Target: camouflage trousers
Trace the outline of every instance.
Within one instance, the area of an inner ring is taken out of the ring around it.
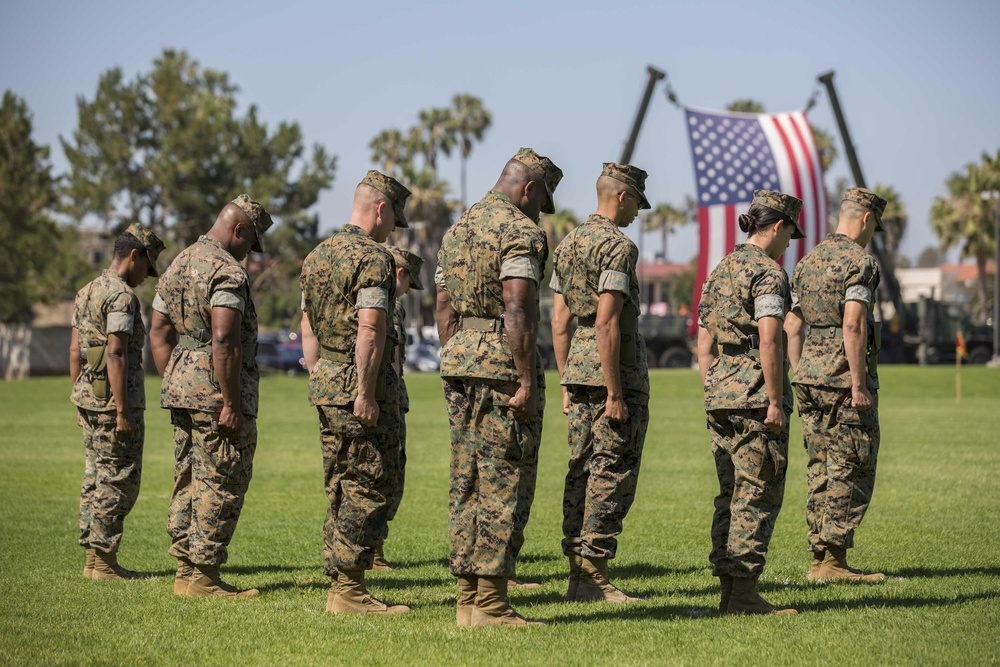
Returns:
[[[395,485],[388,498],[387,517],[387,521],[392,521],[398,511],[403,496],[405,480],[406,452],[406,439],[407,435],[406,426],[406,413],[409,409],[401,409],[399,416],[398,455],[396,462],[396,469],[393,473],[395,481]]]
[[[861,412],[851,406],[851,390],[804,385],[795,386],[808,460],[807,474],[808,490],[806,510],[810,551],[820,551],[825,546],[853,548],[855,530],[860,524],[868,508],[873,494],[880,439],[877,391],[872,391],[873,409]]]
[[[107,552],[117,552],[121,544],[124,520],[136,502],[140,487],[144,438],[144,410],[133,410],[131,415],[135,421],[136,429],[132,434],[120,435],[116,433],[116,412],[95,412],[79,409],[84,421],[83,436],[86,456],[84,476],[82,480],[79,524],[80,530],[79,544],[86,548],[92,548]]]
[[[457,576],[468,575],[498,577],[513,577],[516,571],[516,559],[524,542],[524,533],[534,496],[544,405],[544,388],[540,389],[538,415],[524,422],[515,420],[508,405],[516,390],[516,383],[473,378],[445,378],[444,391],[448,409],[451,441],[449,519],[451,572]]]
[[[380,414],[375,427],[364,427],[353,414],[353,406],[317,406],[320,423],[320,437],[324,466],[324,483],[329,505],[324,524],[324,560],[326,575],[333,577],[338,568],[348,570],[371,569],[375,547],[386,537],[389,499],[395,488],[398,465],[398,450],[399,420],[398,405],[379,402]]]
[[[240,433],[231,436],[221,433],[215,415],[193,410],[171,409],[174,438],[174,486],[168,512],[167,530],[173,541],[168,553],[177,558],[185,558],[196,564],[221,565],[228,560],[228,547],[233,537],[252,476],[254,456],[257,444],[256,418],[244,416]]]
[[[644,441],[649,419],[648,395],[626,392],[625,399],[630,418],[624,422],[612,422],[604,417],[607,395],[606,387],[572,386],[570,392],[568,444],[570,452],[569,468],[565,479],[563,503],[563,552],[568,556],[573,554],[599,558],[614,558],[617,550],[617,536],[621,534],[623,521],[634,501]]]
[[[772,435],[764,427],[766,408],[741,410],[709,410],[707,423],[711,434],[711,445],[719,482],[719,493],[714,500],[715,509],[711,528],[712,548],[709,556],[714,576],[728,575],[742,578],[758,576],[763,571],[766,555],[776,520],[782,506],[787,467],[788,427],[780,435]]]

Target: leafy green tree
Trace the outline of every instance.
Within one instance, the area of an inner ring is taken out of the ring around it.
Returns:
[[[52,303],[72,296],[76,281],[87,272],[88,268],[78,250],[78,236],[75,230],[59,225],[51,214],[58,205],[57,183],[51,172],[48,147],[37,145],[32,138],[33,128],[32,115],[24,101],[8,89],[0,105],[0,238],[4,239],[0,246],[0,321],[30,323],[32,315],[31,306],[35,303]]]
[[[668,297],[674,313],[686,313],[690,312],[694,289],[694,285],[697,267],[697,257],[694,257],[689,263],[683,272],[673,278],[668,285]]]
[[[988,318],[989,304],[986,265],[996,246],[994,215],[997,199],[984,199],[983,193],[1000,189],[1000,148],[994,156],[983,152],[979,163],[968,163],[962,171],[953,173],[946,181],[948,196],[935,198],[930,214],[932,228],[939,237],[943,250],[959,245],[962,258],[974,257],[978,270],[978,276],[976,301],[979,320],[984,321]]]
[[[281,121],[272,132],[258,117],[257,107],[251,104],[243,117],[236,114],[238,89],[225,73],[203,67],[184,52],[167,49],[154,61],[152,70],[126,82],[120,68],[113,68],[101,76],[93,99],[77,98],[79,123],[71,139],[60,139],[71,168],[66,188],[67,212],[78,220],[94,215],[114,234],[135,220],[145,223],[170,242],[167,252],[171,257],[203,233],[225,203],[244,191],[263,203],[280,224],[265,245],[269,257],[276,258],[283,271],[271,268],[274,262],[250,261],[251,278],[257,280],[256,272],[269,269],[268,281],[283,272],[282,281],[268,284],[263,311],[270,312],[267,300],[273,297],[284,302],[297,299],[297,263],[316,242],[317,219],[306,212],[333,183],[337,160],[316,143],[307,156],[298,123]],[[264,324],[283,323],[261,317]],[[275,309],[275,316],[288,308]]]
[[[492,120],[490,112],[485,108],[481,99],[470,94],[455,94],[452,99],[451,116],[454,135],[460,152],[461,162],[461,179],[460,184],[461,202],[463,209],[467,204],[466,164],[475,142],[481,141]]]

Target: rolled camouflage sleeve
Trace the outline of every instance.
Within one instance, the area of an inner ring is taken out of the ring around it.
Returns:
[[[107,310],[105,326],[107,334],[131,334],[133,329],[134,321],[137,314],[133,298],[130,294],[124,293],[119,294],[107,304]]]
[[[386,252],[368,252],[360,258],[356,281],[354,287],[356,291],[355,296],[355,308],[360,309],[380,309],[385,311],[387,315],[391,313],[390,306],[391,287],[394,281],[394,267],[391,256]]]
[[[547,258],[547,244],[545,233],[535,225],[524,224],[516,227],[506,233],[501,243],[500,262],[500,279],[513,278],[521,278],[530,279],[539,285],[542,275],[542,268]]]
[[[243,313],[249,294],[249,279],[242,267],[225,265],[221,268],[210,282],[208,293],[210,307],[224,307],[233,309]]]
[[[873,309],[874,301],[874,294],[878,284],[878,266],[872,255],[864,254],[858,262],[849,268],[844,284],[845,289],[844,296],[844,301],[856,301],[864,303],[869,310]]]
[[[598,293],[613,292],[629,293],[630,276],[634,273],[637,256],[637,249],[632,253],[634,244],[623,236],[618,241],[613,243],[601,257],[600,273],[598,283]]]
[[[157,291],[154,297],[152,304],[152,309],[165,315],[169,315],[169,311],[166,303]]]
[[[784,272],[779,269],[765,271],[753,281],[751,288],[751,296],[754,301],[754,312],[753,319],[758,320],[764,317],[773,317],[784,320],[785,314],[786,299],[789,292],[788,279]]]
[[[553,270],[549,285],[549,286],[555,293],[562,294],[561,288],[557,271]]]

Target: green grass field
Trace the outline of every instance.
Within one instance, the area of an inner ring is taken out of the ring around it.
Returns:
[[[126,524],[121,559],[125,566],[157,574],[156,579],[128,582],[98,582],[82,579],[83,551],[77,544],[77,516],[84,455],[64,378],[0,383],[0,664],[364,664],[592,664],[777,665],[996,664],[1000,659],[1000,543],[996,531],[1000,467],[1000,370],[964,368],[962,401],[956,404],[954,368],[883,367],[881,401],[883,437],[876,494],[851,556],[856,567],[883,569],[890,577],[883,586],[808,584],[804,518],[805,458],[798,421],[794,419],[785,505],[774,534],[762,588],[772,602],[800,609],[798,617],[716,617],[716,584],[707,564],[711,502],[716,486],[696,371],[655,371],[652,378],[651,416],[638,492],[611,573],[624,589],[649,598],[628,608],[564,603],[566,564],[560,552],[562,479],[566,465],[565,418],[560,411],[555,377],[551,375],[538,487],[518,575],[544,584],[540,590],[511,593],[514,604],[525,616],[550,621],[547,627],[527,630],[459,629],[454,624],[454,582],[447,568],[448,431],[440,381],[435,375],[408,375],[412,403],[406,495],[385,550],[398,569],[369,576],[373,591],[388,601],[412,605],[412,614],[393,618],[337,617],[323,613],[328,583],[321,570],[321,526],[326,507],[315,413],[307,403],[305,378],[268,377],[263,380],[255,475],[224,573],[236,585],[260,587],[261,597],[247,601],[177,598],[172,595],[173,561],[164,524],[172,481],[172,448],[168,415],[157,407],[148,410],[143,491]],[[159,381],[152,377],[146,386],[152,405],[158,404]]]

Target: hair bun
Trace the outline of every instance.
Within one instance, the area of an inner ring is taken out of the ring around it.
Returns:
[[[755,225],[757,217],[749,213],[745,214],[741,214],[738,218],[738,223],[740,228],[744,233],[748,233]]]

